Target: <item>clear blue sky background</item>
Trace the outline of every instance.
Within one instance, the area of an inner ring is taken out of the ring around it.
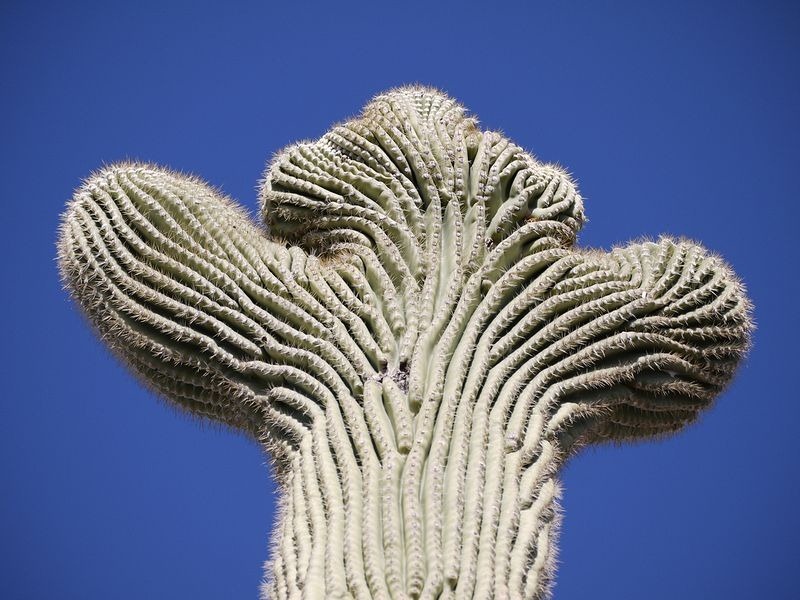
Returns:
[[[241,437],[193,421],[153,398],[105,352],[62,292],[54,262],[56,229],[62,208],[84,176],[105,163],[133,158],[194,172],[254,209],[256,182],[271,155],[294,140],[317,137],[386,88],[416,81],[440,87],[459,99],[489,127],[499,129],[546,161],[559,162],[576,175],[590,217],[581,244],[606,248],[640,236],[685,235],[723,255],[744,279],[755,303],[758,327],[753,350],[734,384],[696,426],[667,441],[586,451],[564,473],[564,514],[556,599],[796,599],[800,543],[800,394],[798,390],[798,170],[800,166],[800,13],[797,3],[771,1],[700,3],[503,2],[391,3],[229,3],[125,1],[54,3],[4,0],[0,6],[0,199],[4,211],[0,241],[3,329],[0,411],[0,599],[183,599],[256,598],[274,515],[275,492],[261,450]]]

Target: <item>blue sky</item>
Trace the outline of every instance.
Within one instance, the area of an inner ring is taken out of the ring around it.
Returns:
[[[386,88],[416,81],[440,87],[459,99],[490,128],[501,130],[545,161],[560,163],[576,176],[590,220],[580,237],[582,245],[602,247],[664,233],[695,238],[730,261],[751,292],[758,327],[753,350],[732,386],[698,424],[668,441],[586,450],[564,472],[564,514],[555,600],[594,598],[708,599],[795,598],[800,549],[800,395],[797,391],[798,297],[798,165],[800,157],[800,10],[791,2],[651,3],[536,2],[426,3],[165,3],[146,1],[90,3],[3,2],[0,6],[0,194],[5,212],[2,250],[3,392],[0,402],[0,597],[5,599],[256,598],[273,519],[275,492],[260,448],[233,433],[198,423],[150,396],[96,341],[60,287],[54,259],[56,229],[62,208],[84,176],[104,164],[133,157],[197,174],[254,210],[256,182],[270,156],[292,141],[317,137]]]

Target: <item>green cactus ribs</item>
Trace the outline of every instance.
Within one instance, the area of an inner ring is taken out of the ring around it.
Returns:
[[[355,120],[337,126],[319,140],[286,148],[268,167],[260,192],[263,225],[253,224],[235,204],[198,179],[146,164],[119,164],[94,173],[76,193],[62,222],[58,248],[63,281],[100,336],[145,384],[191,413],[240,429],[264,445],[274,459],[281,488],[281,515],[262,593],[265,598],[545,598],[551,588],[558,523],[559,468],[585,444],[665,435],[695,420],[729,382],[749,343],[749,304],[740,282],[722,261],[691,241],[664,239],[601,251],[576,249],[574,240],[584,220],[582,198],[563,169],[542,163],[498,133],[482,130],[461,106],[437,90],[407,86],[376,97]]]

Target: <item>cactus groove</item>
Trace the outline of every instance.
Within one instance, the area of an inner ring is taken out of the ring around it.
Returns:
[[[407,86],[376,97],[358,118],[335,127],[318,141],[288,147],[270,164],[260,190],[262,226],[255,225],[234,203],[198,179],[146,164],[118,164],[94,173],[76,193],[60,226],[59,261],[65,284],[102,338],[145,384],[192,413],[242,429],[269,449],[281,489],[280,520],[262,594],[273,599],[316,598],[546,598],[552,585],[558,524],[559,468],[585,444],[667,435],[692,422],[726,385],[748,346],[751,313],[742,285],[723,262],[693,242],[665,238],[601,252],[574,247],[584,217],[581,196],[564,170],[538,161],[499,133],[481,130],[459,104],[434,89]]]

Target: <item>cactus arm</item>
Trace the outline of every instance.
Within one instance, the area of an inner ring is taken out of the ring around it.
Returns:
[[[67,286],[102,337],[146,384],[193,413],[244,430],[270,450],[281,487],[281,514],[263,595],[272,598],[545,598],[552,582],[558,522],[559,468],[586,443],[664,435],[694,420],[729,381],[749,342],[749,305],[741,284],[723,262],[692,242],[668,239],[634,244],[605,253],[574,248],[584,218],[582,200],[569,176],[560,168],[540,162],[498,133],[482,131],[457,103],[435,90],[410,86],[378,96],[359,117],[336,127],[319,140],[288,147],[269,166],[259,194],[265,230],[254,226],[234,204],[197,179],[147,165],[126,164],[109,167],[86,181],[65,215],[59,243],[60,263]]]

